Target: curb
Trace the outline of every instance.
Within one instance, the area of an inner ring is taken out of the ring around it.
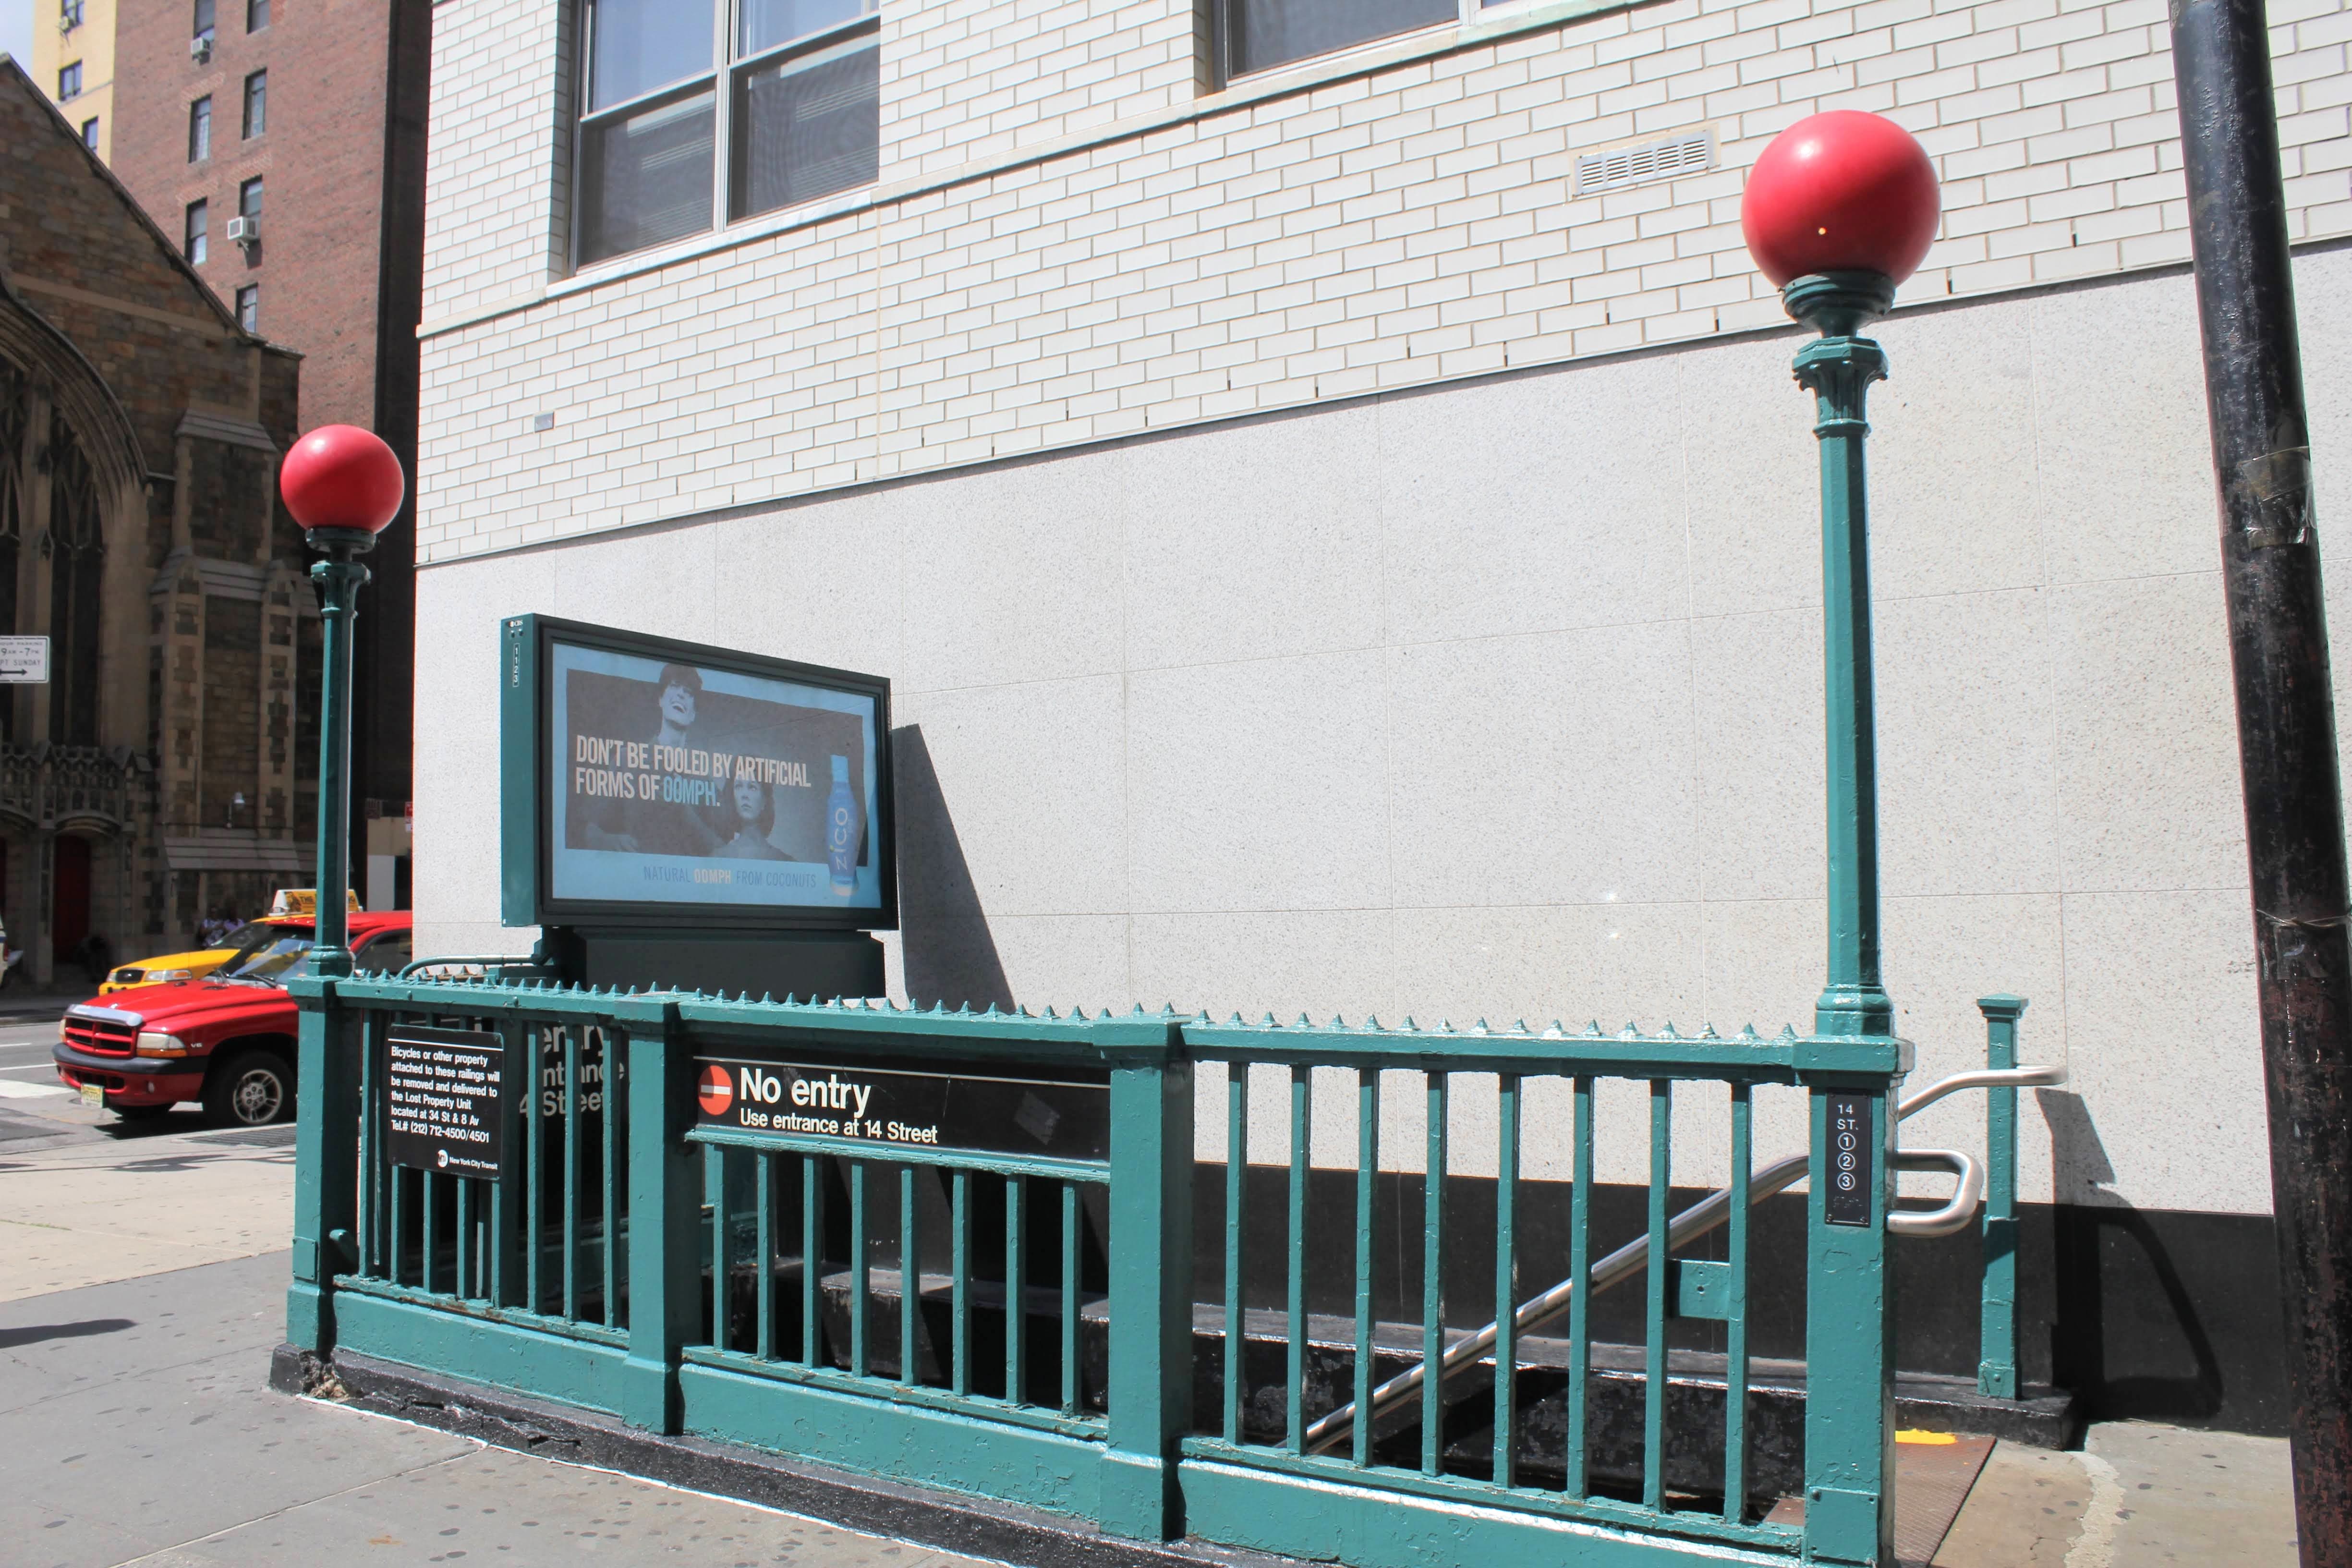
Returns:
[[[853,1474],[746,1447],[646,1432],[599,1414],[447,1379],[350,1352],[327,1359],[283,1343],[270,1354],[269,1386],[282,1393],[343,1405],[557,1461],[606,1469],[807,1517],[879,1538],[962,1554],[1045,1568],[1308,1568],[1299,1561],[1188,1542],[1142,1542],[1105,1535],[1087,1523],[1043,1512]]]

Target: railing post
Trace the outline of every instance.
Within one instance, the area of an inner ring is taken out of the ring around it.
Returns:
[[[1805,1562],[1893,1565],[1893,1303],[1886,1275],[1886,1218],[1890,1199],[1889,1079],[1829,1080],[1809,1075],[1811,1131],[1808,1206],[1807,1399],[1805,1415]],[[1842,1142],[1861,1190],[1837,1203],[1835,1179]]]
[[[356,1221],[358,1107],[356,1101],[356,1055],[347,1037],[350,1019],[337,996],[334,978],[298,977],[288,984],[299,1009],[297,1048],[297,1164],[290,1283],[287,1301],[288,1342],[323,1357],[334,1345],[333,1282],[335,1273],[351,1266],[349,1252]]]
[[[677,1375],[681,1351],[700,1317],[700,1159],[686,1140],[691,1087],[691,1054],[675,1003],[663,1002],[629,1010],[616,1022],[625,1030],[629,1080],[627,1151],[631,1233],[628,1246],[629,1346],[623,1374],[621,1415],[630,1424],[656,1433],[676,1434],[682,1425]]]
[[[1106,1531],[1133,1539],[1173,1539],[1184,1533],[1178,1478],[1181,1442],[1191,1426],[1193,1086],[1178,1021],[1166,1014],[1107,1020],[1093,1034],[1111,1065],[1108,1437],[1101,1475],[1098,1523]]]
[[[1987,1173],[1981,1253],[1981,1279],[1979,1394],[2011,1400],[2019,1395],[2019,1334],[2016,1312],[2018,1227],[2016,1219],[2017,1089],[1997,1087],[1989,1091],[1987,1111]],[[1987,1025],[1987,1067],[1998,1070],[2013,1069],[2018,1064],[2016,1026],[2028,1003],[2017,995],[1995,994],[1978,999]]]

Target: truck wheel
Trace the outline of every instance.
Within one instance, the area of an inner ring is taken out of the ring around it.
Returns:
[[[261,1126],[276,1121],[291,1112],[293,1106],[293,1078],[289,1065],[279,1055],[261,1048],[238,1053],[222,1065],[206,1086],[203,1103],[210,1119],[217,1124],[234,1126]]]

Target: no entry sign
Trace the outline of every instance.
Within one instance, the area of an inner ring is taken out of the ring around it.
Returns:
[[[954,1149],[987,1153],[1098,1161],[1108,1156],[1108,1088],[1107,1080],[997,1075],[983,1069],[891,1068],[709,1057],[697,1058],[697,1101],[700,1126],[793,1140],[833,1139],[874,1156],[896,1150]]]

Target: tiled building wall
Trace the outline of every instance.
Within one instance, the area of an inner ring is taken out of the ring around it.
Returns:
[[[1042,0],[884,6],[883,184],[827,208],[565,275],[560,80],[563,5],[447,0],[437,8],[418,555],[425,562],[1108,437],[1774,323],[1779,307],[1740,248],[1735,216],[1742,170],[1780,128],[1822,107],[1881,110],[1918,132],[1945,176],[1944,237],[1906,293],[1913,301],[2180,261],[2187,248],[2164,9],[2158,0],[1993,0],[1938,6],[1934,0],[1685,0],[1557,20],[1572,6],[1500,12],[1470,35],[1424,36],[1290,79],[1188,100],[1192,7],[1182,0],[1102,8],[1115,28]],[[2283,0],[2271,9],[2295,237],[2352,233],[2345,10],[2336,0]],[[1575,153],[1703,126],[1721,142],[1717,171],[1580,199],[1571,190]]]

